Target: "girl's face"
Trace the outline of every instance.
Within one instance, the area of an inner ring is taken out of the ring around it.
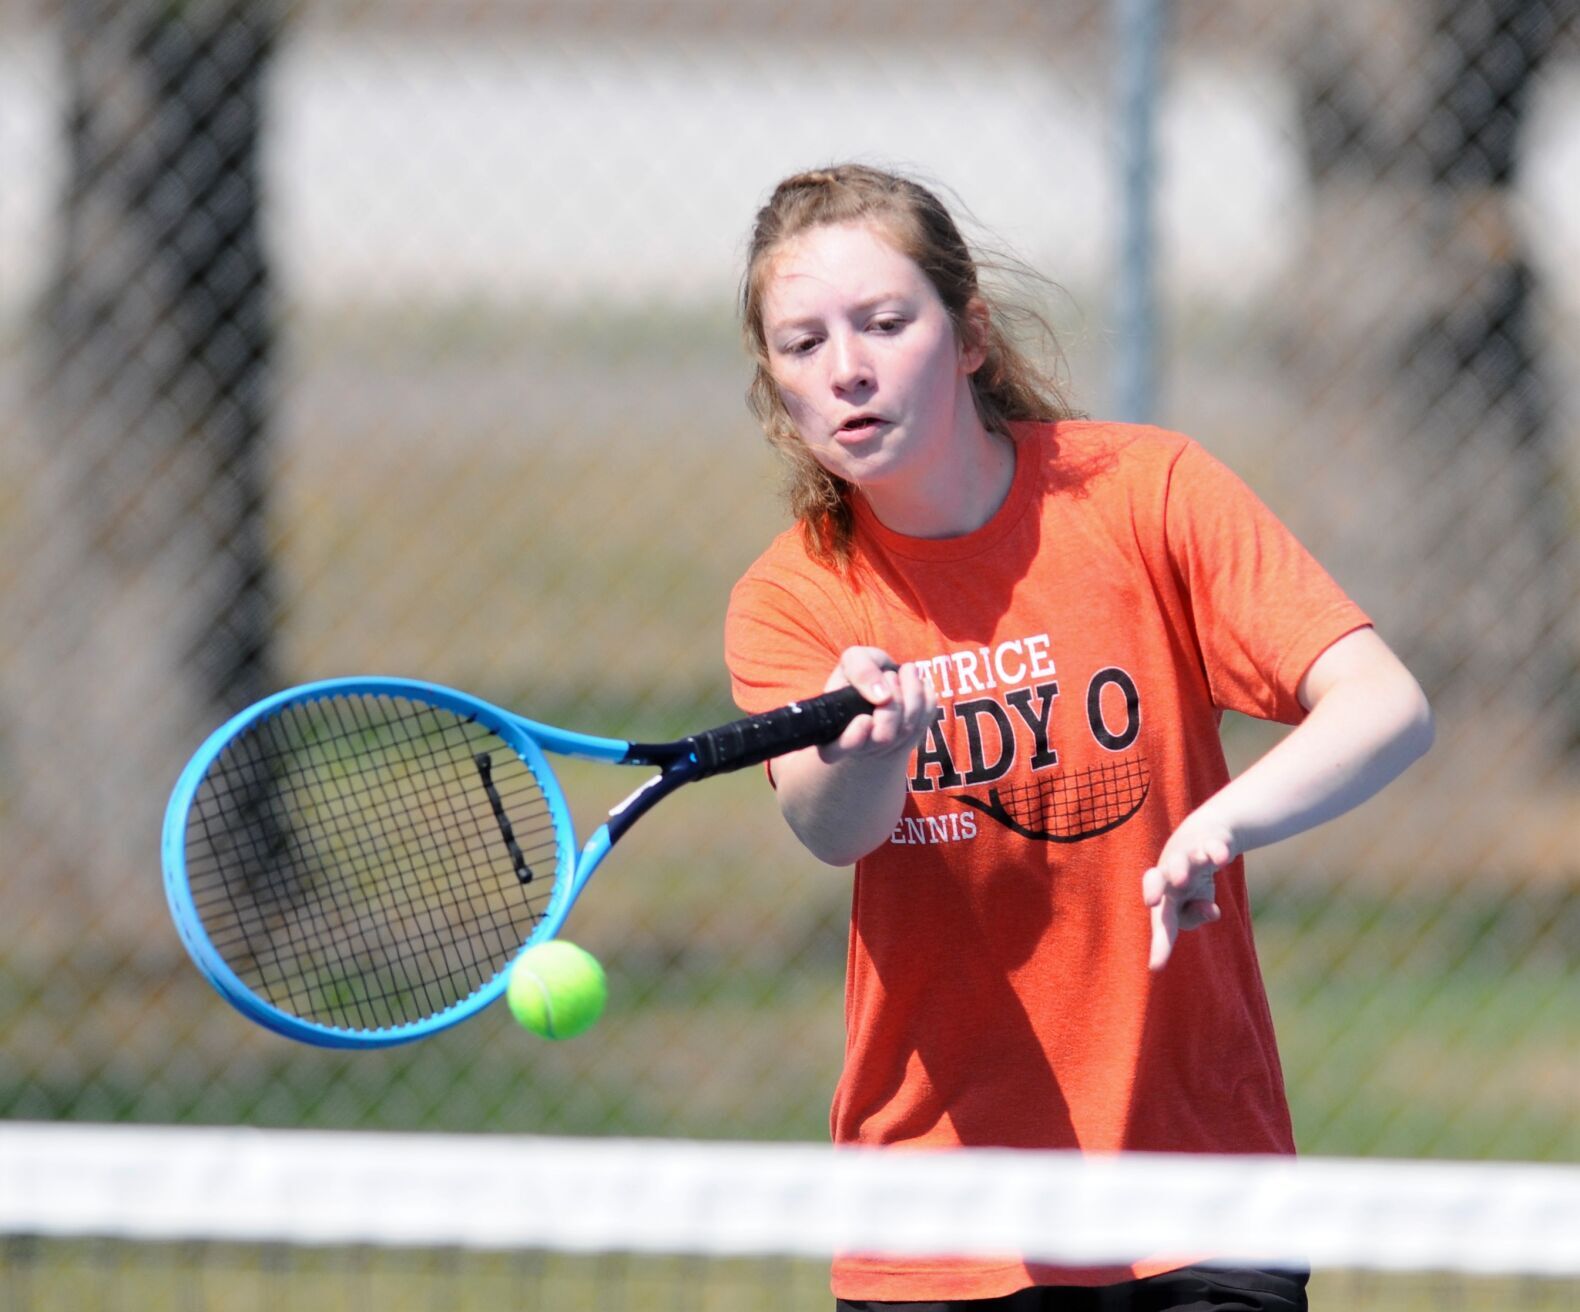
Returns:
[[[829,471],[870,493],[928,486],[928,474],[943,475],[964,450],[959,435],[980,429],[969,385],[970,374],[981,364],[981,352],[962,348],[946,308],[924,272],[871,225],[861,223],[816,227],[789,241],[770,260],[763,288],[762,317],[770,371],[790,418],[812,455]]]

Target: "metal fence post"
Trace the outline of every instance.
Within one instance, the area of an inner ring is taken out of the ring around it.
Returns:
[[[1116,419],[1137,422],[1154,419],[1157,400],[1157,317],[1155,287],[1156,120],[1159,94],[1162,36],[1161,0],[1117,0],[1113,10],[1117,56],[1117,155],[1119,166],[1119,211],[1116,286],[1117,339],[1113,389],[1113,412]]]

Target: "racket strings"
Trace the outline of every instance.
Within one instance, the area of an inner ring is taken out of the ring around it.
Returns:
[[[236,739],[209,770],[194,802],[186,843],[193,898],[211,943],[246,985],[278,1007],[305,1019],[344,1028],[376,1029],[419,1021],[461,1000],[494,977],[529,934],[547,900],[559,859],[555,823],[543,788],[523,759],[490,730],[441,708],[392,697],[342,696],[289,706]],[[494,786],[528,866],[540,879],[522,884],[475,759],[490,753]]]
[[[1078,770],[1051,770],[1034,777],[1032,781],[1002,789],[994,787],[985,796],[964,797],[1013,830],[1033,839],[1056,842],[1074,842],[1098,836],[1117,828],[1138,811],[1150,792],[1150,774],[1145,757],[1137,754]]]
[[[347,911],[334,931],[356,962],[403,966],[391,983],[368,990],[375,1001],[387,1002],[414,988],[424,1015],[448,1005],[456,971],[470,985],[493,972],[479,973],[479,953],[467,950],[473,938],[452,936],[451,926],[466,922],[466,902],[455,893],[458,886],[421,880],[414,890],[413,875],[428,871],[454,851],[477,850],[449,819],[462,811],[438,809],[449,802],[447,780],[435,782],[432,756],[412,757],[411,744],[426,741],[442,728],[429,716],[402,722],[402,732],[392,736],[402,756],[418,763],[411,773],[400,778],[393,772],[367,774],[330,806],[337,822],[328,836],[344,845],[339,852],[352,860],[349,869],[375,878],[361,886],[377,894],[371,900],[341,896],[336,903]],[[329,761],[337,766],[354,735],[338,734]],[[310,935],[320,935],[331,927],[317,917],[303,924]],[[381,831],[360,823],[371,810],[386,821]],[[419,825],[420,817],[444,818],[437,828]],[[298,967],[294,959],[282,962],[286,975]],[[513,934],[507,945],[512,949],[521,939]],[[498,961],[499,944],[490,944]]]
[[[310,976],[316,945],[329,941],[334,930],[323,914],[331,904],[314,898],[315,871],[327,868],[323,841],[336,835],[332,817],[349,813],[323,790],[318,767],[335,763],[347,735],[315,733],[319,751],[312,757],[282,743],[281,722],[268,721],[229,746],[225,774],[234,777],[244,760],[250,774],[269,778],[273,805],[283,816],[299,817],[285,828],[293,849],[288,854],[275,842],[265,846],[254,842],[216,887],[229,911],[229,919],[216,920],[205,901],[198,903],[216,947],[253,988],[288,1009],[302,1011],[293,989]],[[355,925],[340,918],[340,942],[343,956],[361,947]],[[219,820],[228,823],[245,817],[224,812],[225,790],[217,789]],[[267,935],[260,935],[253,908],[268,912]],[[316,801],[317,825],[305,825],[298,819]],[[258,829],[241,826],[247,838],[258,838]],[[271,821],[263,832],[272,834],[279,826]]]
[[[294,908],[295,915],[276,914],[270,921],[269,953],[254,964],[270,992],[289,991],[293,982],[303,978],[302,965],[316,954],[316,947],[337,933],[346,952],[368,946],[363,921],[382,908],[363,899],[342,899],[337,903],[315,893],[316,872],[337,868],[347,873],[371,869],[375,856],[360,838],[373,802],[355,777],[342,793],[326,789],[325,770],[341,770],[354,734],[343,731],[314,737],[320,751],[308,757],[291,740],[284,719],[266,722],[231,746],[236,757],[272,780],[275,807],[290,820],[269,822],[266,832],[272,835],[282,825],[296,848],[286,858],[277,847],[265,851],[254,845],[248,856],[271,858],[240,863],[234,869],[242,876],[221,886],[234,914],[231,943],[248,952],[255,941],[247,904]],[[344,719],[336,705],[322,706],[326,718]],[[310,808],[317,823],[300,823]],[[331,908],[338,912],[335,925],[326,917]],[[399,814],[382,807],[388,818]]]
[[[503,958],[523,941],[504,912],[504,900],[492,895],[497,889],[474,880],[442,885],[428,901],[411,884],[411,876],[427,868],[428,860],[442,860],[449,851],[478,852],[497,858],[489,844],[500,842],[491,799],[486,808],[473,805],[459,809],[448,805],[449,793],[456,781],[447,769],[442,775],[430,758],[416,776],[415,807],[404,814],[422,813],[438,822],[425,830],[414,823],[403,827],[403,833],[414,841],[422,861],[404,867],[400,909],[414,913],[415,948],[452,960],[466,978],[488,979]],[[447,927],[457,920],[491,931],[451,939]],[[423,982],[431,1013],[454,1000],[435,993],[432,983]],[[430,712],[427,728],[432,733],[443,733],[438,712]],[[481,867],[498,876],[499,866],[491,860]],[[470,755],[474,766],[477,752]],[[447,757],[446,767],[455,763]]]

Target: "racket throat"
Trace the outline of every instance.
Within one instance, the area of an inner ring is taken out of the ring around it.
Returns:
[[[689,776],[685,770],[672,768],[648,778],[629,795],[610,810],[605,827],[609,833],[611,842],[617,839],[639,818],[660,800],[688,780]]]
[[[514,829],[501,796],[493,781],[491,756],[487,753],[478,753],[474,759],[494,817],[510,857],[518,881],[523,885],[532,882],[534,875],[515,836]]]

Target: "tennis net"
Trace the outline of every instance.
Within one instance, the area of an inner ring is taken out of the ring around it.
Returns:
[[[1003,1150],[924,1153],[834,1151],[823,1146],[10,1123],[0,1125],[0,1288],[6,1308],[336,1308],[828,1308],[827,1260],[836,1250],[972,1254],[1018,1252],[1040,1261],[1100,1264],[1159,1254],[1219,1254],[1225,1262],[1312,1266],[1314,1308],[1580,1308],[1580,1166],[1138,1155],[1099,1157]]]

